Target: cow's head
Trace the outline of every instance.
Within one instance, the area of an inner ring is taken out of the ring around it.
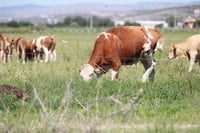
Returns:
[[[92,65],[88,64],[84,64],[84,66],[80,71],[80,76],[85,80],[83,81],[87,81],[91,79],[94,74],[94,69]]]
[[[188,54],[184,49],[179,47],[175,44],[172,44],[170,48],[170,50],[168,55],[168,59],[173,59],[181,57],[187,57],[188,55]]]

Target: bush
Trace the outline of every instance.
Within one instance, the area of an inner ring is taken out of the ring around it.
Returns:
[[[124,25],[127,26],[140,26],[142,25],[136,22],[134,22],[126,21]]]
[[[20,27],[19,23],[15,21],[11,21],[7,23],[8,28],[9,27],[11,27],[15,28]]]

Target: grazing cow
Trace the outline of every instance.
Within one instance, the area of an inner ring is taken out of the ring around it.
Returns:
[[[4,36],[0,34],[0,61],[1,63],[5,63],[11,61],[12,51],[13,48],[12,45],[11,45],[14,40],[8,37],[4,37]]]
[[[56,51],[55,47],[56,45],[56,41],[54,36],[42,36],[38,37],[38,38],[34,40],[34,42],[37,48],[36,51],[36,61],[37,59],[38,54],[40,54],[40,58],[43,58],[43,54],[45,54],[45,59],[44,61],[45,63],[48,62],[49,58],[49,54],[52,61],[54,61],[56,60]],[[43,59],[40,61],[43,62]]]
[[[35,56],[36,45],[33,43],[31,43],[33,42],[25,39],[26,38],[20,37],[18,38],[13,42],[15,46],[17,57],[18,60],[22,59],[22,63],[24,63],[28,60],[26,59],[33,60]]]
[[[148,78],[152,80],[154,80],[154,76],[155,72],[154,68],[156,64],[155,60],[153,58],[153,54],[155,50],[162,50],[162,46],[161,42],[162,34],[156,29],[144,27],[124,26],[120,26],[122,27],[117,27],[106,31],[101,33],[100,33],[95,42],[94,48],[93,49],[92,54],[88,62],[88,64],[85,64],[83,69],[81,69],[80,74],[83,78],[86,81],[90,79],[94,74],[98,77],[100,77],[103,73],[107,72],[111,67],[112,71],[112,80],[117,79],[118,77],[119,70],[122,64],[123,65],[131,65],[138,62],[139,61],[141,61],[146,71],[142,77],[142,81],[145,82]]]
[[[197,62],[200,64],[200,34],[196,35],[194,35],[181,42],[174,44],[172,44],[169,52],[168,59],[172,59],[180,57],[184,57],[188,58],[189,62],[190,60],[189,70],[187,71],[191,72],[193,67],[194,63]]]

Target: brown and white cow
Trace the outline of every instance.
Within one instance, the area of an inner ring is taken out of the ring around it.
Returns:
[[[33,42],[32,44],[32,41],[28,40],[23,37],[20,37],[18,38],[13,42],[15,46],[16,52],[17,57],[18,61],[22,59],[22,63],[24,63],[28,60],[27,59],[34,61],[33,60],[35,56],[36,46]]]
[[[43,58],[43,53],[45,56],[45,60],[42,59],[41,62],[43,62],[44,60],[45,63],[48,62],[49,58],[49,55],[52,61],[56,61],[56,51],[55,47],[56,45],[56,41],[54,36],[41,36],[39,37],[38,38],[34,40],[34,42],[37,48],[36,51],[36,59],[37,61],[37,57],[40,53],[40,57]]]
[[[139,62],[137,61],[141,61],[146,71],[145,72],[142,78],[142,81],[145,82],[148,78],[152,80],[154,80],[154,78],[155,70],[154,70],[156,63],[153,57],[153,54],[155,50],[162,50],[162,45],[161,41],[162,35],[157,29],[144,27],[126,26],[123,26],[119,27],[113,28],[104,32],[100,33],[95,42],[95,44],[90,58],[87,65],[86,63],[83,68],[82,70],[81,68],[80,74],[83,78],[86,81],[90,79],[94,75],[100,76],[111,68],[112,70],[112,80],[117,79],[118,77],[119,70],[122,64],[123,65],[129,65]]]
[[[14,40],[8,37],[4,37],[1,33],[0,36],[0,61],[1,63],[5,63],[11,61],[12,51],[12,49],[15,48],[11,46],[13,45],[11,45]]]
[[[187,71],[191,72],[193,67],[194,63],[197,62],[200,64],[200,34],[196,35],[194,35],[181,42],[174,44],[171,45],[168,57],[170,59],[174,59],[180,57],[184,57],[188,58],[189,62],[190,60],[189,70]]]

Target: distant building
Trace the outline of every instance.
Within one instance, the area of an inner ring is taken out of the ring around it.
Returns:
[[[114,23],[115,27],[118,26],[123,26],[125,23],[125,21],[121,20],[115,20]]]
[[[168,28],[168,23],[165,21],[148,21],[138,20],[140,21],[135,21],[138,23],[144,26],[153,27],[159,26],[159,25],[163,28]]]
[[[194,10],[194,14],[197,18],[198,17],[200,16],[200,9],[196,9]]]
[[[194,25],[196,21],[196,19],[195,19],[190,16],[184,20],[183,24],[183,28],[193,29],[194,27]]]

